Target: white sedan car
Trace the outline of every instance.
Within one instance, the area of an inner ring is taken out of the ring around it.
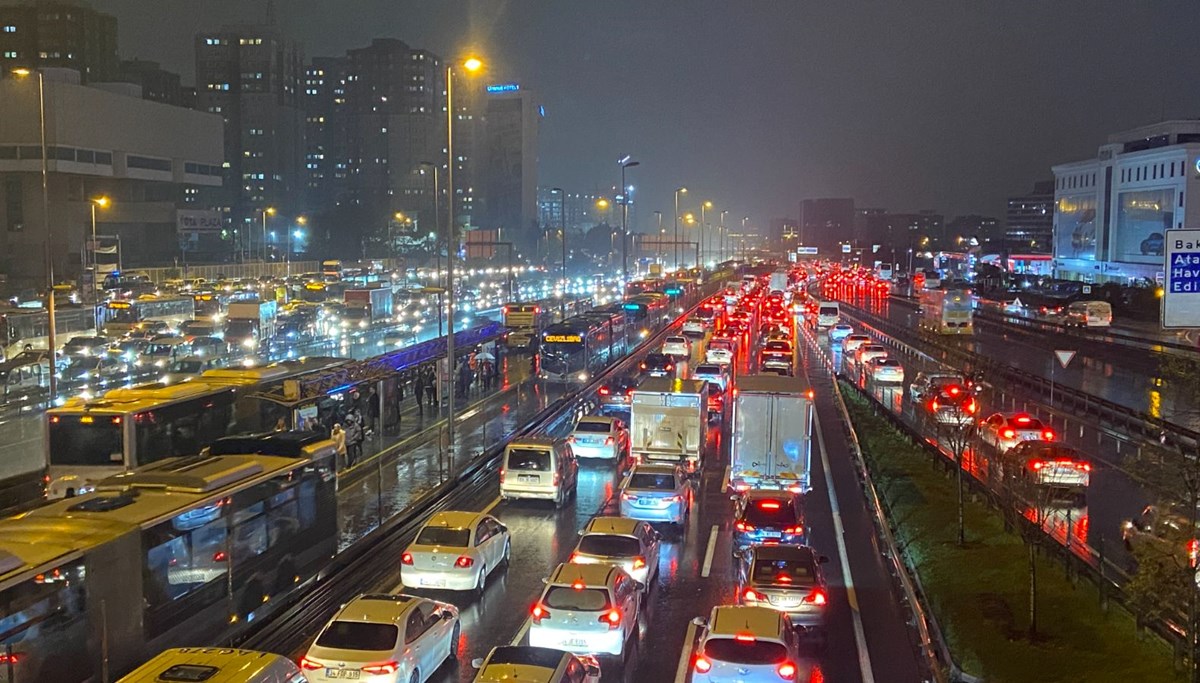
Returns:
[[[673,357],[686,359],[690,358],[691,348],[691,343],[686,337],[680,336],[670,336],[665,339],[662,348],[662,354]]]
[[[472,590],[481,595],[489,574],[509,560],[511,548],[509,530],[491,515],[475,512],[444,511],[435,514],[420,531],[414,541],[401,555],[401,580],[406,587],[451,590]]]
[[[352,680],[367,683],[423,682],[429,680],[446,659],[457,659],[460,630],[458,609],[453,605],[419,597],[391,594],[369,594],[356,597],[339,610],[321,631],[299,663],[308,681],[315,683]]]
[[[980,436],[982,440],[996,448],[1001,454],[1024,441],[1055,441],[1055,433],[1038,419],[1026,413],[995,413],[983,421],[980,428]]]
[[[621,419],[615,417],[599,416],[586,416],[579,419],[569,439],[573,451],[578,458],[600,458],[619,461],[630,451],[630,433]]]
[[[901,384],[904,380],[904,369],[900,361],[885,356],[870,359],[865,363],[864,374],[876,383]]]
[[[724,340],[715,340],[710,342],[706,350],[705,359],[706,363],[712,363],[720,365],[731,365],[734,361],[734,348],[731,342]]]

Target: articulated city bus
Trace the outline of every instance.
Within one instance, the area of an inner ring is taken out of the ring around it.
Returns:
[[[251,398],[251,394],[268,393],[281,387],[284,381],[347,363],[344,359],[306,358],[277,363],[253,369],[213,369],[190,381],[172,385],[157,383],[114,389],[95,399],[71,398],[65,405],[47,411],[48,436],[45,443],[50,499],[87,492],[98,480],[166,458],[198,453],[204,446],[230,434],[269,431],[280,417],[289,420],[270,403]]]
[[[229,642],[254,621],[268,617],[284,606],[290,594],[307,585],[337,548],[337,485],[332,443],[316,435],[285,434],[266,438],[295,440],[294,455],[273,447],[259,450],[275,454],[173,457],[99,483],[95,492],[52,503],[0,523],[0,652],[5,658],[0,677],[7,681],[74,683],[115,679],[164,649],[177,646]]]
[[[608,363],[611,351],[611,326],[598,320],[576,317],[548,327],[543,331],[539,353],[539,377],[550,381],[574,383],[586,383],[594,373]]]
[[[4,359],[10,359],[24,350],[26,346],[36,349],[48,349],[49,319],[48,311],[42,310],[16,309],[0,313],[0,342]],[[96,320],[96,310],[90,306],[80,308],[60,308],[56,310],[55,317],[56,344],[62,344],[73,336],[90,336],[95,334]]]
[[[106,336],[119,336],[135,328],[138,323],[149,321],[163,321],[176,330],[182,323],[193,319],[195,315],[195,300],[190,296],[183,297],[143,298],[128,300],[114,300],[106,302],[99,310],[101,326]]]

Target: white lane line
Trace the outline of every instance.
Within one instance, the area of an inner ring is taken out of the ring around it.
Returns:
[[[499,496],[488,504],[482,511],[483,514],[487,514],[491,513],[494,508],[503,500]]]
[[[814,416],[819,447],[828,491],[841,567],[848,596],[861,676],[862,683],[874,683],[873,673],[860,611],[849,563],[844,537],[845,533],[840,514],[840,508],[834,487],[832,475],[820,421],[814,410]]]
[[[708,540],[708,542],[701,573],[701,578],[707,578],[710,574],[713,561],[718,532],[718,525],[712,525]]]
[[[684,646],[674,679],[674,683],[684,683],[691,667],[691,657],[697,628],[695,623],[690,622],[685,637]]]
[[[531,626],[531,620],[527,618],[523,623],[522,626],[511,641],[509,645],[516,646],[520,645],[525,638]]]

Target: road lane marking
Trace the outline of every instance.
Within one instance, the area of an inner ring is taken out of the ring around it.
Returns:
[[[497,498],[490,502],[482,511],[483,514],[489,514],[502,500],[501,496],[497,496]]]
[[[528,633],[531,626],[531,620],[527,618],[523,623],[522,626],[518,631],[510,643],[513,646],[519,646]]]
[[[684,646],[674,679],[674,683],[684,683],[688,675],[691,664],[691,656],[696,635],[697,626],[694,622],[690,622],[685,637]]]
[[[707,578],[710,574],[713,561],[718,532],[718,525],[712,525],[708,540],[708,542],[701,573],[701,578]]]
[[[873,673],[860,611],[852,578],[844,536],[845,533],[840,514],[840,508],[835,490],[820,419],[816,415],[814,409],[814,419],[831,508],[837,546],[849,602],[861,676],[862,683],[874,683]]]

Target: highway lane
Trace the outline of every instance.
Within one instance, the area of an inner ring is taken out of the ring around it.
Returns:
[[[1080,338],[1068,336],[1031,335],[1025,330],[987,322],[976,325],[976,334],[971,337],[947,337],[943,340],[961,345],[975,353],[989,358],[1002,359],[1015,367],[1122,405],[1192,429],[1200,429],[1200,414],[1196,413],[1196,406],[1165,389],[1156,360],[1151,352],[1114,345],[1108,346],[1094,342],[1080,343]],[[919,316],[911,305],[886,298],[862,298],[841,293],[842,300],[916,333]],[[1053,353],[1057,349],[1076,350],[1077,354],[1066,369],[1062,368]]]
[[[1044,531],[1058,543],[1067,546],[1078,556],[1094,565],[1100,548],[1108,560],[1127,570],[1132,568],[1132,559],[1121,544],[1120,523],[1139,513],[1147,504],[1163,502],[1167,494],[1151,489],[1139,480],[1130,461],[1136,445],[1085,421],[1052,410],[1043,403],[1007,390],[1003,385],[994,384],[979,396],[981,418],[998,411],[1027,411],[1047,422],[1055,431],[1059,440],[1082,451],[1092,462],[1090,485],[1084,500],[1077,500],[1056,496],[1029,502],[1021,512],[1031,519],[1042,517]],[[925,433],[935,436],[928,427],[924,408],[910,401],[907,385],[920,371],[946,371],[947,366],[892,348],[890,352],[900,358],[905,367],[905,385],[880,385],[850,378],[871,393],[882,405]],[[968,453],[968,469],[981,481],[988,482],[990,472],[986,466],[991,454],[988,446],[976,443],[980,457],[972,459]],[[835,367],[844,368],[840,350],[831,349],[823,333],[818,335],[821,344],[831,356]],[[847,320],[859,328],[859,322],[849,313]]]
[[[862,613],[864,647],[860,653],[846,577],[842,569],[825,472],[818,456],[814,458],[815,489],[808,497],[808,518],[814,546],[833,560],[827,566],[831,586],[829,626],[824,650],[815,642],[807,650],[810,680],[856,681],[861,680],[920,681],[907,625],[881,560],[875,552],[865,507],[849,464],[841,431],[835,428],[825,434],[837,494],[857,603]],[[658,576],[652,583],[647,597],[641,636],[623,666],[605,657],[605,681],[669,681],[690,666],[690,643],[684,642],[692,617],[706,616],[714,605],[733,603],[736,559],[729,550],[732,505],[722,488],[727,454],[727,425],[711,431],[705,468],[695,491],[693,514],[683,531],[664,529]],[[550,506],[519,502],[502,503],[494,498],[497,488],[473,502],[472,509],[489,509],[508,525],[513,535],[512,563],[507,570],[493,576],[480,602],[461,596],[439,594],[462,607],[461,663],[443,666],[433,681],[470,681],[475,672],[466,664],[498,644],[524,641],[529,609],[542,588],[540,580],[569,555],[579,530],[597,511],[615,512],[612,496],[618,481],[611,465],[584,463],[578,496],[560,512]],[[872,676],[862,676],[860,666],[869,658]],[[398,580],[377,589],[404,590]],[[836,423],[837,417],[826,414],[822,419]]]

